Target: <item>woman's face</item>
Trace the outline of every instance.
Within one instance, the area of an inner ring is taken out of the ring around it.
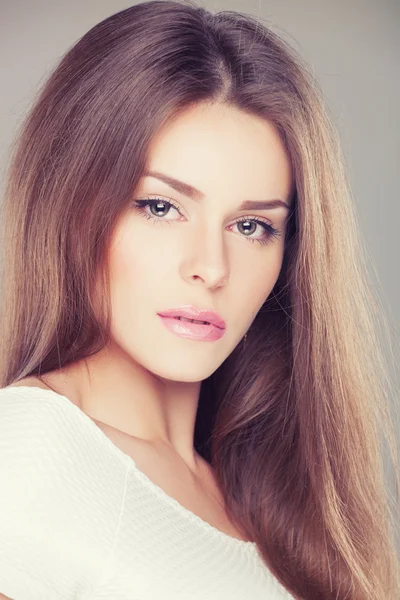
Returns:
[[[110,254],[112,325],[112,343],[130,359],[135,361],[159,377],[176,381],[200,381],[211,375],[230,354],[240,341],[273,288],[279,274],[283,259],[288,208],[284,205],[269,209],[240,207],[246,201],[280,200],[289,205],[293,184],[290,160],[276,131],[268,122],[225,105],[210,105],[200,104],[182,114],[157,134],[152,143],[146,172],[154,173],[142,177],[132,199],[130,208],[118,222],[113,235]],[[178,336],[166,328],[157,313],[188,304],[215,311],[224,319],[226,326],[224,335],[216,341],[193,340]],[[161,180],[163,176],[184,182],[201,192],[196,199]],[[135,200],[154,198],[153,206],[135,206]]]

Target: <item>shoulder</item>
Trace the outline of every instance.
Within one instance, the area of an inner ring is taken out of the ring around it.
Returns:
[[[78,589],[89,587],[98,580],[109,557],[119,520],[128,466],[108,451],[108,445],[102,444],[97,430],[70,400],[53,391],[35,386],[13,385],[0,389],[0,590],[13,598],[75,598]]]
[[[62,429],[62,417],[65,407],[60,398],[54,392],[36,387],[13,385],[0,389],[0,447],[3,451],[8,443],[15,451],[17,443],[30,443],[32,451],[35,446],[42,446],[51,437],[58,439],[52,432],[57,433]]]
[[[58,564],[56,560],[58,537],[65,537],[67,533],[62,527],[68,507],[65,490],[60,479],[64,462],[60,460],[63,441],[60,414],[54,398],[43,390],[18,386],[11,386],[0,389],[0,535],[2,541],[0,548],[0,590],[14,598],[49,598],[58,597],[56,593],[57,587],[51,572],[57,573]]]
[[[53,391],[30,387],[10,387],[0,388],[0,489],[7,487],[8,492],[9,510],[13,508],[13,498],[20,496],[19,502],[21,506],[29,503],[33,498],[43,506],[48,506],[54,512],[56,503],[62,519],[61,505],[64,511],[70,510],[77,502],[86,501],[85,495],[91,494],[94,489],[98,494],[111,496],[114,492],[119,498],[120,488],[124,483],[129,462],[121,459],[121,454],[110,450],[112,446],[111,441],[96,427],[92,420],[67,398]],[[4,505],[5,499],[0,493],[0,512]],[[110,486],[114,486],[114,491],[110,490]]]
[[[0,427],[4,433],[8,425],[13,425],[18,426],[22,422],[31,419],[43,420],[43,417],[50,416],[52,407],[55,405],[54,400],[54,393],[50,395],[49,390],[41,389],[37,387],[25,385],[21,382],[0,389]],[[13,418],[12,422],[8,421]]]
[[[30,388],[19,386],[11,386],[0,389],[0,485],[1,489],[7,488],[9,494],[3,495],[0,504],[8,498],[12,505],[14,495],[21,494],[25,499],[32,493],[44,492],[51,483],[59,470],[61,462],[65,463],[65,454],[72,450],[73,446],[71,432],[68,426],[68,416],[62,399],[58,399],[56,394],[37,388]]]
[[[14,495],[22,493],[25,498],[32,493],[42,496],[55,489],[56,485],[61,485],[67,494],[67,488],[79,485],[83,477],[82,469],[78,468],[84,454],[87,437],[86,430],[67,399],[54,392],[36,387],[9,386],[0,389],[0,489],[7,485],[10,503]]]
[[[92,483],[98,485],[106,477],[124,477],[128,461],[122,461],[119,453],[110,451],[111,443],[90,418],[66,397],[50,389],[26,386],[12,386],[0,388],[0,490],[5,481],[15,483],[17,488],[28,478],[32,488],[41,489],[43,493],[49,488],[54,490],[58,485],[65,495],[75,490],[85,488]]]
[[[36,387],[44,389],[49,389],[38,377],[34,376],[28,376],[26,377],[13,383],[5,388],[1,388],[4,389],[8,389],[11,387]]]

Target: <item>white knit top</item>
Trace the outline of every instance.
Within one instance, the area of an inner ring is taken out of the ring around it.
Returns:
[[[122,451],[82,410],[66,397],[52,391],[34,387],[5,387],[0,390],[0,593],[16,600],[278,600],[294,598],[280,584],[263,562],[255,544],[234,538],[218,530],[184,507],[138,469],[133,459]]]

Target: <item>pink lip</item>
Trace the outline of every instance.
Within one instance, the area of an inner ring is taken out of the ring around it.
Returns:
[[[185,317],[183,318],[205,321],[218,328],[224,330],[226,327],[226,323],[216,312],[205,309],[200,309],[196,307],[190,305],[186,305],[175,309],[170,309],[162,311],[157,314],[162,317]]]
[[[169,330],[173,333],[182,337],[195,340],[204,341],[214,341],[219,339],[225,334],[225,329],[216,326],[212,324],[205,324],[183,321],[175,317],[171,317],[158,315],[165,326]]]

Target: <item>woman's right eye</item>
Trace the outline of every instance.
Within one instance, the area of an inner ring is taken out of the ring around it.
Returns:
[[[148,219],[154,218],[166,221],[163,217],[169,214],[171,208],[173,208],[180,214],[181,214],[178,208],[171,202],[163,199],[151,198],[147,198],[142,200],[135,200],[133,205],[138,208],[141,215]],[[147,205],[150,209],[150,213],[146,209]]]

